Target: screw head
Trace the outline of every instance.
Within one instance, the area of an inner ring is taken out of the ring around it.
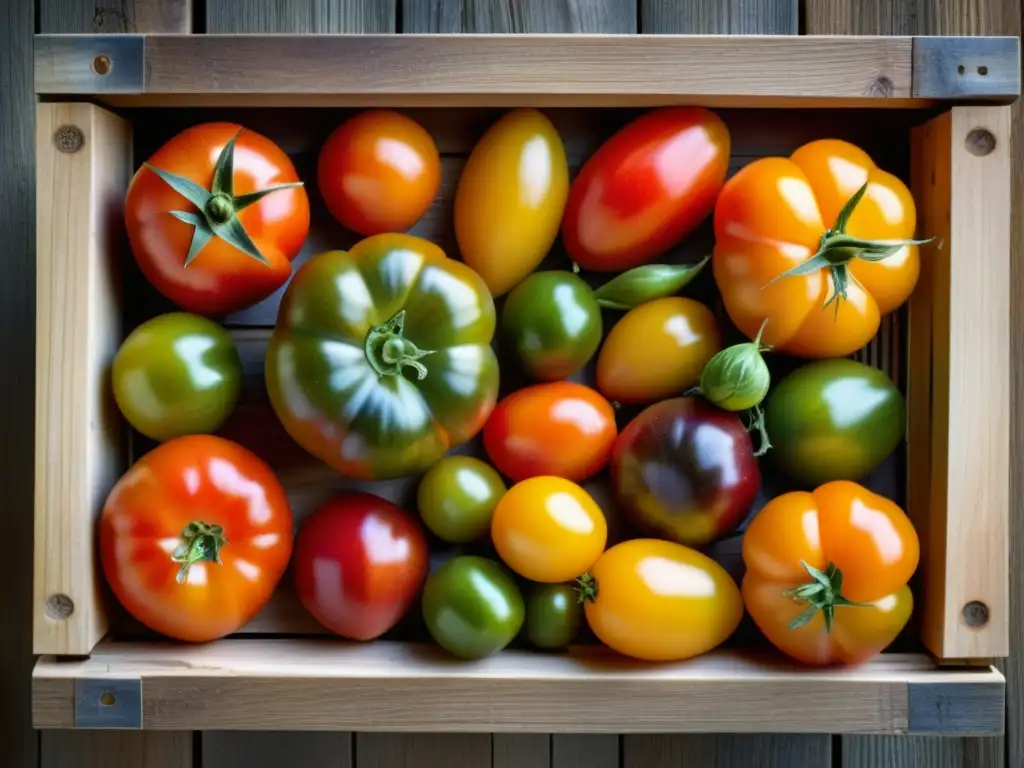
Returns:
[[[962,615],[965,623],[968,627],[975,628],[980,628],[986,625],[989,620],[989,610],[986,604],[979,601],[971,601],[964,606],[962,610]]]
[[[74,153],[79,151],[84,144],[84,134],[78,127],[71,125],[64,125],[57,129],[54,135],[54,142],[58,150],[63,153]]]
[[[970,131],[966,137],[965,144],[968,151],[975,156],[983,157],[991,153],[996,147],[996,138],[991,132],[983,128],[978,128]]]

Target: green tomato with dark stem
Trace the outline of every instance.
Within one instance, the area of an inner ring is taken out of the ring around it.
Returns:
[[[189,434],[214,433],[233,412],[239,398],[243,373],[239,354],[230,333],[214,321],[191,313],[175,312],[155,317],[138,326],[124,341],[115,356],[112,368],[112,382],[115,401],[127,421],[140,433],[154,440],[163,441]]]
[[[419,486],[417,496],[418,510],[425,525],[442,540],[454,543],[467,543],[477,540],[489,533],[492,515],[497,504],[507,489],[499,473],[491,466],[477,458],[461,455],[453,455],[443,458],[426,472]]]
[[[812,362],[799,367],[777,383],[764,402],[764,418],[774,448],[767,454],[770,461],[793,480],[809,488],[837,479],[856,481],[864,478],[898,447],[905,434],[906,408],[904,398],[885,372],[849,359],[830,359]]]
[[[564,649],[572,643],[578,633],[583,611],[575,589],[567,584],[538,584],[533,586],[527,598],[525,628],[527,639],[536,647],[549,650]]]

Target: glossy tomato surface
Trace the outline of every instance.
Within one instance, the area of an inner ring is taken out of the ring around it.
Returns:
[[[612,328],[600,351],[597,363],[597,388],[611,401],[621,403],[645,403],[679,395],[698,383],[703,367],[721,348],[720,334],[713,314],[704,304],[688,298],[668,297],[642,304],[624,315]]]
[[[534,270],[549,251],[557,237],[569,187],[569,172],[563,143],[555,127],[540,111],[533,109],[516,109],[505,114],[489,128],[474,147],[459,179],[454,207],[454,229],[462,259],[480,275],[494,296],[504,295]]]
[[[730,533],[744,520],[760,488],[761,476],[748,433],[738,415],[718,409],[700,397],[682,397],[662,401],[647,407],[626,426],[616,440],[611,460],[611,479],[617,504],[641,527],[681,544],[703,546]]]
[[[495,509],[491,524],[491,537],[496,550],[504,563],[521,576],[539,583],[554,583],[571,581],[586,571],[604,550],[608,533],[607,521],[601,508],[583,488],[563,477],[541,476],[521,481],[512,487],[502,498]]]
[[[746,570],[741,589],[748,613],[767,638],[784,653],[805,663],[817,665],[860,663],[880,652],[894,640],[910,618],[913,602],[908,583],[918,564],[920,555],[919,539],[908,517],[897,504],[851,481],[835,481],[821,485],[812,492],[793,491],[774,498],[752,520],[743,537],[742,552]],[[823,610],[815,610],[803,626],[793,627],[789,625],[813,606],[809,600],[792,596],[791,591],[815,581],[805,567],[805,563],[823,573],[833,565],[837,572],[835,593],[860,606],[835,605],[830,631],[826,627]]]
[[[536,647],[548,650],[564,649],[575,640],[582,622],[583,610],[575,588],[568,584],[539,584],[532,587],[526,599],[525,633],[530,643]]]
[[[560,381],[532,385],[513,392],[498,403],[483,429],[484,447],[492,463],[501,473],[515,481],[541,475],[553,475],[580,483],[599,472],[607,463],[617,432],[614,409],[608,401],[593,389],[573,382]]]
[[[418,510],[425,525],[438,537],[451,543],[468,543],[489,534],[492,515],[497,504],[506,491],[505,483],[494,468],[477,458],[463,455],[451,455],[443,458],[425,473],[418,488],[417,497]]]
[[[195,205],[160,177],[154,168],[181,176],[206,190],[210,190],[218,157],[235,136],[232,179],[234,196],[241,196],[300,181],[291,161],[279,146],[260,134],[233,123],[208,123],[190,127],[169,140],[141,166],[130,183],[125,201],[124,214],[132,251],[143,274],[160,292],[184,310],[217,317],[246,307],[269,296],[290,278],[292,264],[308,234],[310,215],[308,199],[304,186],[274,191],[237,212],[237,217],[265,263],[239,249],[219,236],[213,236],[185,267],[197,227],[170,214],[175,210],[190,216],[201,216]]]
[[[347,492],[322,505],[303,521],[296,541],[293,568],[296,590],[301,603],[325,627],[346,638],[363,641],[377,638],[397,623],[414,602],[427,574],[428,566],[427,542],[415,518],[403,509],[376,495],[363,492]]]
[[[649,262],[693,231],[712,211],[726,177],[730,152],[730,137],[727,127],[715,113],[700,107],[668,107],[649,111],[614,134],[586,161],[571,186],[562,226],[562,237],[571,258],[582,268],[595,271],[620,271]]]
[[[441,178],[440,154],[430,134],[415,120],[394,110],[373,109],[361,112],[343,122],[328,138],[320,150],[317,172],[319,190],[331,214],[348,229],[366,236],[387,232],[404,232],[424,215],[437,195]]]
[[[141,457],[117,482],[106,499],[99,523],[99,547],[104,576],[119,601],[139,622],[159,633],[182,641],[204,642],[220,638],[239,630],[263,608],[284,573],[293,550],[292,515],[284,490],[271,469],[260,459],[238,444],[212,435],[192,435],[169,440]]]
[[[647,661],[671,661],[687,659],[707,652],[724,642],[735,630],[743,614],[743,605],[739,590],[724,568],[707,556],[687,547],[671,542],[653,539],[635,539],[612,546],[595,563],[583,583],[590,583],[592,596],[584,601],[585,616],[589,626],[602,643],[624,655]]]

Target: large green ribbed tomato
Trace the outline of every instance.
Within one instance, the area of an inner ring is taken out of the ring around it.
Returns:
[[[424,471],[449,450],[478,434],[495,405],[498,389],[498,363],[490,345],[495,329],[495,305],[483,280],[465,264],[447,258],[439,247],[421,238],[402,234],[382,234],[363,239],[348,252],[332,251],[316,256],[300,268],[285,293],[266,357],[266,381],[271,403],[286,430],[305,449],[346,476],[369,480],[389,479]]]

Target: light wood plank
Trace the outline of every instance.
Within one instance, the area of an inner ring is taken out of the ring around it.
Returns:
[[[402,32],[422,33],[609,33],[628,34],[637,32],[637,0],[402,0]]]
[[[396,13],[396,0],[206,0],[206,31],[210,34],[233,33],[342,33],[347,32],[390,33],[395,31]]]
[[[497,733],[492,735],[492,754],[493,768],[552,768],[551,757],[552,736],[545,734],[505,734]]]
[[[121,340],[119,268],[124,251],[113,222],[118,221],[131,170],[131,124],[91,104],[41,104],[37,111],[37,245],[35,547],[34,610],[34,646],[36,653],[87,654],[107,630],[108,620],[95,549],[82,543],[93,541],[95,521],[110,488],[124,469],[120,422],[107,385],[109,364]],[[58,151],[54,138],[63,129],[63,140],[81,141],[81,150],[71,153]]]
[[[40,27],[43,33],[88,33],[92,34],[165,32],[170,33],[188,33],[192,31],[192,0],[120,0],[116,3],[93,0],[39,0]]]
[[[798,24],[798,0],[688,0],[684,3],[677,0],[640,0],[641,16],[644,34],[764,34],[787,35],[797,34]]]
[[[347,733],[264,732],[209,731],[202,734],[202,768],[354,768],[352,757],[352,736]]]
[[[356,737],[356,768],[474,768],[491,768],[491,736],[487,734],[438,733],[420,734],[376,733],[358,733]],[[451,725],[458,727],[458,720],[453,720]]]
[[[620,768],[620,737],[616,735],[555,735],[552,740],[552,753],[551,768]]]
[[[95,731],[53,731],[45,734],[42,744],[40,768],[133,768],[193,768],[192,734],[187,732]]]
[[[624,737],[622,768],[677,768],[681,766],[699,766],[703,768],[829,768],[831,764],[831,740],[826,737],[778,734],[763,736],[740,735],[736,736],[675,736],[655,735],[638,738]]]

